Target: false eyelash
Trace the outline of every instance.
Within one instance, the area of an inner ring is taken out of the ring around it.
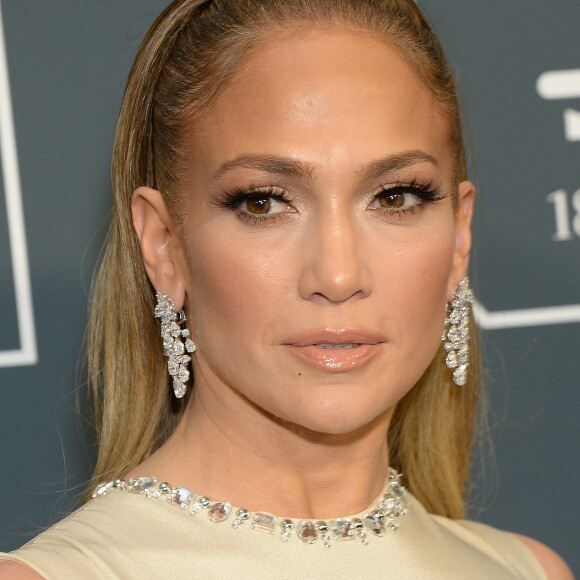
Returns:
[[[222,193],[222,197],[217,200],[218,204],[231,209],[237,209],[244,201],[257,200],[262,199],[266,197],[274,199],[281,202],[289,204],[292,201],[282,194],[277,193],[280,188],[269,186],[263,188],[259,188],[252,186],[248,188],[241,188],[236,186],[230,190]],[[263,216],[257,219],[264,219],[267,216]]]
[[[415,179],[405,183],[396,183],[392,185],[385,185],[378,189],[374,196],[375,199],[383,195],[393,195],[407,193],[411,193],[426,202],[430,202],[439,201],[444,199],[449,196],[441,190],[434,182],[422,183]],[[402,210],[395,210],[400,212]]]
[[[218,205],[236,211],[238,218],[242,219],[253,225],[266,225],[281,218],[281,214],[265,215],[251,215],[238,209],[245,201],[258,200],[268,197],[282,203],[291,204],[291,200],[285,194],[281,187],[272,186],[258,187],[251,184],[248,188],[234,187],[230,190],[222,192],[221,196],[215,200]],[[411,194],[416,196],[421,201],[410,206],[397,209],[384,208],[380,211],[385,212],[394,217],[401,219],[408,214],[415,214],[422,210],[425,204],[445,199],[449,194],[444,192],[432,181],[425,183],[415,179],[410,181],[381,186],[373,195],[373,200],[383,195]]]

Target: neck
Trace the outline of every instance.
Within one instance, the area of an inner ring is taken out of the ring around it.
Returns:
[[[386,434],[391,412],[384,413],[369,424],[348,433],[334,434],[317,433],[267,414],[244,400],[244,404],[234,400],[220,400],[197,388],[176,431],[160,449],[127,476],[153,475],[173,485],[183,485],[214,500],[223,500],[252,511],[264,511],[292,518],[322,519],[358,513],[368,507],[379,494],[386,478],[389,461]]]

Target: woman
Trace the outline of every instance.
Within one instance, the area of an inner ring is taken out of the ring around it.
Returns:
[[[455,84],[435,36],[411,0],[180,0],[170,5],[150,29],[131,71],[120,119],[114,159],[115,212],[104,259],[95,284],[90,333],[91,377],[97,404],[99,444],[94,500],[17,552],[0,556],[0,578],[203,577],[266,576],[293,578],[345,575],[408,578],[572,578],[560,557],[536,542],[464,520],[464,495],[478,401],[478,368],[467,280],[474,187],[467,179]]]

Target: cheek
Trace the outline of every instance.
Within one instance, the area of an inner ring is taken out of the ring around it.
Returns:
[[[206,340],[231,342],[231,336],[251,333],[253,338],[263,339],[267,333],[272,317],[282,309],[292,287],[288,270],[277,249],[265,247],[257,240],[242,243],[239,237],[230,240],[227,235],[218,236],[200,235],[189,246],[191,270],[191,299],[190,306],[193,312],[194,329],[201,343]]]
[[[392,306],[383,309],[386,323],[396,327],[396,336],[403,354],[411,360],[421,359],[422,363],[418,368],[429,363],[438,348],[444,324],[448,285],[453,263],[455,243],[452,223],[446,224],[424,230],[421,235],[402,237],[393,244],[396,250],[384,248],[383,262],[389,266],[381,270],[381,279],[376,281],[384,303]]]

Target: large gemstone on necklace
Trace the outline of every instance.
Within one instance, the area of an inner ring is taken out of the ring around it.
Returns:
[[[154,477],[141,477],[136,480],[134,489],[138,492],[146,491],[153,487],[157,483],[157,479]]]
[[[315,526],[311,521],[303,520],[299,522],[297,529],[297,533],[300,539],[304,542],[308,544],[313,543],[316,539],[318,534]]]
[[[364,516],[363,520],[366,528],[378,536],[382,536],[384,528],[383,523],[380,517],[376,511],[375,511]]]
[[[175,489],[175,494],[174,503],[178,504],[182,509],[186,509],[194,500],[197,496],[192,491],[187,488],[183,487],[179,487]]]
[[[208,516],[210,520],[217,523],[225,521],[231,513],[231,507],[229,503],[225,502],[217,502],[212,504],[208,512]]]
[[[353,540],[355,537],[355,532],[350,521],[345,519],[339,519],[335,521],[333,529],[334,539],[338,541],[347,540]]]
[[[253,521],[251,527],[253,529],[261,532],[273,534],[276,528],[277,519],[274,515],[264,512],[259,512],[254,515]]]

